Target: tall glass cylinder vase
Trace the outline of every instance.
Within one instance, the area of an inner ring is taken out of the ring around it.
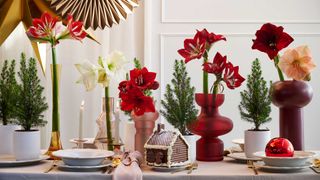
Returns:
[[[131,114],[131,116],[134,121],[135,126],[136,130],[135,139],[135,150],[139,151],[142,154],[144,154],[144,146],[146,142],[152,134],[155,126],[155,122],[158,118],[159,117],[159,113],[157,111],[155,112],[147,112],[140,116],[135,115],[133,111]]]
[[[55,64],[51,64],[50,69],[51,69],[52,85],[52,128],[50,144],[48,149],[49,150],[45,153],[50,156],[51,159],[53,159],[56,157],[52,156],[52,152],[62,149],[62,145],[60,137],[60,123],[59,104],[59,88],[60,80],[61,68],[61,64],[57,64],[53,63]]]
[[[279,107],[279,131],[280,137],[287,138],[293,145],[295,150],[304,150],[304,130],[303,111],[303,107],[307,105],[311,100],[313,95],[313,91],[310,85],[302,81],[291,80],[293,81],[280,81],[273,83],[272,88],[271,95],[273,104]]]
[[[107,127],[106,124],[106,117],[107,113],[106,108],[106,101],[104,96],[102,99],[102,110],[99,116],[96,121],[97,124],[99,129],[95,139],[95,145],[96,145],[98,149],[108,149]],[[115,134],[119,129],[115,129],[115,125],[114,106],[114,99],[113,97],[109,97],[108,99],[110,111],[108,112],[110,113],[109,115],[111,122],[111,134]]]

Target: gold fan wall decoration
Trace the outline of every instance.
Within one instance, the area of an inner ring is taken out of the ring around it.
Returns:
[[[106,27],[111,27],[115,24],[119,24],[121,20],[125,20],[128,15],[132,13],[135,7],[138,7],[138,0],[51,0],[51,7],[60,15],[65,18],[68,14],[72,14],[75,20],[83,22],[86,29],[90,28],[94,29],[94,30],[98,28],[103,29]]]

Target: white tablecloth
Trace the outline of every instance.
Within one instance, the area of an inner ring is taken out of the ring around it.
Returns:
[[[143,179],[149,180],[163,180],[167,179],[190,180],[192,179],[199,180],[215,179],[220,180],[276,180],[320,180],[320,174],[316,174],[312,169],[307,168],[298,172],[286,173],[282,173],[266,172],[259,169],[259,175],[254,175],[253,170],[248,168],[246,164],[240,164],[229,158],[225,158],[225,160],[218,162],[198,162],[199,166],[197,170],[193,171],[189,176],[186,171],[173,174],[169,172],[156,172],[147,167],[143,167]],[[52,162],[50,161],[45,161],[39,164],[30,166],[6,168],[0,168],[0,180],[40,180],[44,179],[49,180],[101,180],[112,179],[112,175],[106,174],[102,174],[102,171],[96,172],[70,172],[62,171],[56,168],[48,173],[42,173],[51,166]]]

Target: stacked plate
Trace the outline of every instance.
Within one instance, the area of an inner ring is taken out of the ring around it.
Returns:
[[[23,160],[17,161],[13,155],[0,155],[0,167],[11,167],[22,166],[33,165],[38,163],[49,158],[49,156],[45,155],[40,155],[39,158],[27,160]]]
[[[254,155],[257,157],[262,159],[264,163],[262,164],[256,164],[257,167],[262,168],[267,170],[284,171],[292,171],[299,170],[307,168],[311,165],[309,161],[308,160],[316,154],[314,152],[300,151],[295,151],[293,157],[273,157],[267,156],[266,157],[265,152],[256,152]]]
[[[59,168],[67,170],[91,171],[96,170],[109,166],[111,162],[106,160],[107,157],[111,157],[115,154],[111,151],[102,150],[96,149],[68,149],[64,150],[60,150],[52,153],[55,156],[61,158],[63,162],[59,164],[58,165]]]

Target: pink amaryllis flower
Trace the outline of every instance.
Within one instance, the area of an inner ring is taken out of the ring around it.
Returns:
[[[224,75],[223,80],[226,84],[228,88],[233,89],[237,87],[241,86],[242,82],[246,80],[240,75],[238,71],[239,71],[239,66],[235,66],[235,68],[232,63],[231,64],[230,62],[226,64],[225,71]]]
[[[264,52],[268,55],[271,60],[275,58],[278,54],[279,51],[286,47],[294,40],[290,35],[283,31],[285,29],[281,26],[276,26],[270,23],[265,23],[256,33],[256,38],[253,42],[252,49],[256,49],[260,51]]]
[[[221,75],[223,71],[225,68],[227,62],[227,58],[226,56],[222,56],[219,52],[217,52],[214,58],[212,63],[208,62],[204,63],[203,66],[203,70],[208,73],[211,73],[217,75]]]
[[[185,58],[185,63],[187,63],[192,60],[198,58],[196,59],[200,59],[204,53],[206,49],[206,40],[203,38],[201,38],[199,33],[197,33],[193,39],[185,39],[184,43],[184,47],[183,49],[179,49],[178,52],[181,56]]]
[[[310,50],[307,46],[300,46],[298,47],[293,49],[289,49],[284,52],[283,56],[280,57],[280,60],[278,65],[281,70],[287,75],[287,77],[293,78],[295,80],[310,80],[310,74],[312,70],[316,67],[315,63],[313,61]]]

